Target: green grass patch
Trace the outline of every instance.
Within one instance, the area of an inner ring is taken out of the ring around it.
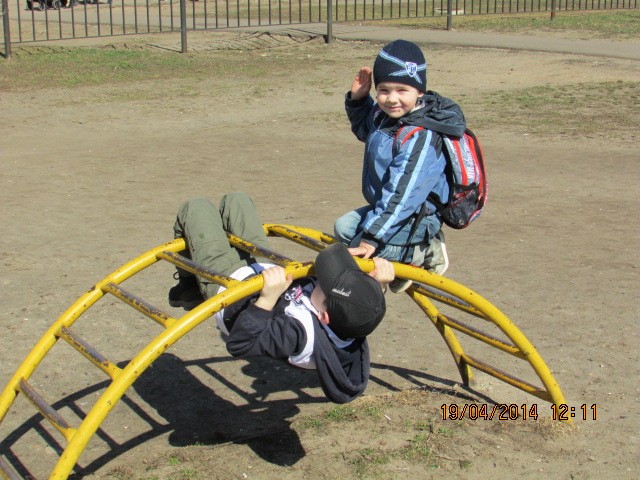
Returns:
[[[334,407],[325,413],[325,419],[335,422],[339,422],[357,419],[357,410],[353,406],[347,405],[341,405]]]
[[[556,12],[555,19],[551,20],[549,12],[539,13],[501,15],[466,15],[454,16],[452,22],[453,29],[460,31],[472,31],[519,34],[542,34],[550,32],[571,33],[581,38],[591,38],[627,40],[637,40],[640,36],[640,11],[636,10],[616,11]],[[421,28],[442,29],[446,28],[446,16],[439,16],[420,19],[398,19],[367,22],[371,24],[385,25],[404,28]]]
[[[462,469],[467,469],[471,468],[472,464],[472,462],[468,460],[460,460],[459,463],[459,467]]]
[[[46,54],[24,55],[17,54],[13,60],[0,62],[0,89],[5,90],[15,87],[31,87],[39,85],[43,87],[67,87],[71,88],[83,85],[94,85],[127,83],[141,80],[175,76],[186,70],[197,74],[198,68],[191,56],[156,54],[144,51],[118,50],[79,48],[72,48],[58,52]],[[29,79],[29,85],[25,84],[23,79]]]
[[[131,50],[103,48],[71,48],[49,53],[28,54],[30,47],[22,47],[22,53],[19,48],[12,59],[8,61],[0,61],[0,91],[23,90],[38,88],[73,88],[81,86],[98,86],[105,85],[114,86],[144,81],[166,82],[171,80],[184,78],[201,79],[212,77],[227,78],[271,78],[289,75],[288,65],[293,61],[305,69],[313,63],[313,59],[301,55],[297,56],[295,49],[280,54],[255,52],[244,52],[231,55],[225,52],[214,52],[179,54],[175,52],[157,52],[150,50]]]
[[[360,418],[368,417],[369,418],[381,418],[383,415],[382,410],[380,406],[363,403],[363,404],[338,405],[326,412],[324,416],[326,420],[335,422],[350,421],[354,421]]]
[[[540,86],[514,91],[500,91],[493,94],[483,96],[478,103],[469,106],[470,118],[474,118],[474,123],[487,128],[509,129],[516,132],[536,135],[587,136],[611,137],[614,133],[618,138],[636,130],[640,119],[640,82],[620,81],[594,83],[580,83],[557,86]]]
[[[310,429],[322,430],[328,423],[325,419],[318,417],[306,417],[299,421],[298,425],[301,430]]]
[[[391,454],[382,450],[371,448],[364,448],[353,453],[350,462],[354,470],[354,474],[359,478],[376,478],[375,470],[382,465],[389,463],[391,456]]]
[[[196,470],[189,468],[180,471],[179,475],[176,478],[176,480],[193,480],[199,477],[199,473]]]
[[[407,446],[401,452],[404,458],[411,461],[427,461],[431,454],[430,440],[431,436],[424,433],[419,433],[412,438]]]
[[[314,429],[321,430],[334,423],[347,422],[355,422],[359,420],[368,418],[373,419],[378,419],[383,417],[382,409],[379,405],[359,404],[351,404],[347,405],[338,405],[331,408],[323,414],[318,416],[302,418],[298,426],[302,429]]]

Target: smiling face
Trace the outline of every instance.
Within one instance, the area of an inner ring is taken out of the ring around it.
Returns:
[[[418,99],[421,95],[420,91],[414,87],[399,83],[383,82],[376,85],[376,99],[380,107],[386,114],[392,118],[399,118],[412,111],[415,107]]]

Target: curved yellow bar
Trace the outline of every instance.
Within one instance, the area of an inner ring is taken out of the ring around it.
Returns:
[[[558,405],[566,403],[563,395],[551,371],[535,348],[516,326],[497,308],[477,293],[452,280],[430,272],[408,265],[394,263],[396,275],[437,289],[462,301],[462,308],[453,303],[449,304],[468,311],[470,306],[478,316],[495,324],[513,343],[518,352],[517,356],[528,361],[546,389],[544,390],[537,389],[527,383],[488,366],[465,355],[451,327],[442,321],[441,314],[425,293],[421,293],[419,288],[415,286],[410,287],[407,293],[427,314],[445,340],[458,366],[464,383],[468,386],[472,380],[469,363],[491,375],[542,399]],[[494,339],[486,335],[479,335],[479,339],[492,346],[496,347]]]
[[[55,344],[60,336],[63,327],[69,327],[86,311],[104,295],[102,287],[110,283],[118,284],[152,264],[156,262],[156,255],[160,252],[168,251],[177,252],[185,249],[184,240],[178,239],[157,247],[132,260],[115,271],[95,285],[68,308],[46,332],[34,347],[11,379],[0,397],[0,422],[2,421],[19,390],[20,379],[29,379],[42,360]]]
[[[121,375],[112,382],[95,404],[66,448],[51,475],[51,479],[66,479],[88,442],[109,413],[131,385],[157,358],[186,334],[205,320],[209,318],[223,307],[257,292],[262,288],[262,276],[255,276],[209,299],[183,316],[179,321],[170,326],[149,343],[143,349],[123,370]],[[292,274],[295,279],[307,276],[313,264],[286,266],[287,272]]]
[[[66,479],[93,435],[126,391],[145,370],[163,353],[189,332],[224,307],[259,291],[262,287],[262,276],[255,276],[243,281],[235,281],[193,263],[177,254],[187,248],[183,239],[177,239],[152,249],[127,263],[103,279],[72,304],[45,333],[17,370],[0,396],[0,424],[19,393],[24,393],[67,439],[68,443],[50,476],[51,479]],[[452,280],[412,266],[394,263],[396,276],[415,281],[406,292],[422,309],[439,331],[451,352],[465,384],[469,385],[472,380],[472,368],[476,368],[531,394],[558,405],[566,402],[551,372],[535,348],[508,318],[480,295]],[[65,340],[110,377],[112,381],[77,428],[71,426],[41,398],[39,394],[28,384],[28,380],[47,354],[60,338]],[[117,367],[92,350],[89,344],[75,335],[70,328],[90,307],[103,297],[107,292],[165,327],[163,331],[148,343],[124,368]],[[118,284],[159,261],[167,261],[194,271],[198,275],[220,281],[228,286],[225,291],[209,299],[177,319],[171,317],[121,288]],[[543,385],[543,390],[516,378],[466,354],[455,334],[455,330],[530,363]],[[264,224],[267,235],[285,238],[318,252],[336,240],[332,235],[304,227],[276,224]],[[281,265],[296,279],[313,274],[313,262],[301,263],[259,248],[229,234],[230,244]],[[431,300],[440,302],[495,324],[514,344],[509,344],[446,316],[439,311]],[[357,259],[360,268],[367,273],[373,269],[373,261]],[[7,463],[0,457],[0,477]]]

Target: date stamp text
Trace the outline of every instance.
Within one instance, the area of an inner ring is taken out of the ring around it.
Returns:
[[[460,420],[464,419],[475,420],[493,420],[493,419],[505,421],[510,420],[538,420],[540,407],[536,404],[483,404],[473,403],[457,404],[453,403],[451,404],[442,404],[440,408],[443,420]],[[553,404],[544,407],[550,409],[552,420],[567,421],[576,418],[584,420],[597,420],[597,404],[589,405],[583,404],[578,407],[572,407],[566,404]]]

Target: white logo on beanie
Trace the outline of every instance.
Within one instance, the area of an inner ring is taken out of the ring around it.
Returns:
[[[416,81],[420,85],[424,84],[418,72],[426,71],[427,65],[424,63],[419,65],[414,62],[406,61],[396,57],[383,50],[381,50],[378,56],[387,61],[402,67],[402,69],[400,70],[389,72],[388,75],[392,77],[399,77],[408,76]]]
[[[333,287],[332,292],[345,297],[350,297],[351,293],[351,291],[347,292],[341,289],[334,288]]]

